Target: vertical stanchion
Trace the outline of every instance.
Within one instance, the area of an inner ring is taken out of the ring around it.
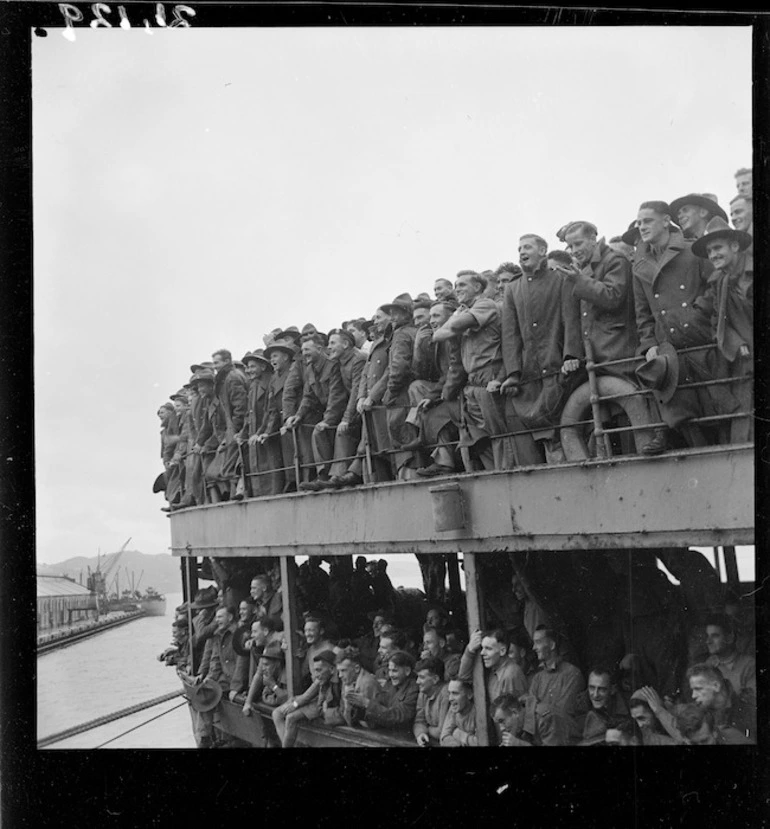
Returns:
[[[463,558],[466,583],[466,593],[468,624],[469,633],[484,627],[481,589],[478,575],[476,554],[464,553]],[[479,746],[490,746],[488,728],[486,690],[483,662],[479,653],[475,661],[473,676],[473,692],[476,717],[476,731]]]
[[[287,641],[286,664],[286,670],[287,686],[290,696],[297,696],[301,693],[300,678],[300,664],[297,654],[297,643],[295,639],[295,633],[299,628],[299,619],[297,611],[295,581],[296,583],[296,568],[289,565],[289,558],[281,555],[280,562],[284,633]]]
[[[461,604],[461,598],[462,594],[460,580],[459,565],[457,553],[451,553],[446,556],[449,586],[450,608],[454,615],[459,611]]]
[[[197,667],[193,645],[192,605],[193,597],[191,584],[192,580],[191,575],[191,557],[187,554],[184,558],[185,566],[185,577],[188,630],[188,645],[190,652],[190,674],[194,676],[197,670]]]
[[[297,490],[298,488],[301,481],[301,473],[299,453],[297,434],[296,428],[291,429],[293,445],[293,460]]]
[[[598,457],[606,458],[611,456],[611,448],[609,436],[604,433],[602,424],[597,381],[592,346],[589,339],[585,338],[584,343],[586,358],[592,415],[594,426],[595,444]]]
[[[362,411],[362,435],[365,453],[365,474],[364,478],[366,483],[371,483],[374,477],[373,472],[373,465],[371,451],[371,446],[369,438],[369,433],[367,417],[370,413],[367,411]]]
[[[469,434],[466,424],[465,409],[465,400],[463,390],[460,390],[458,400],[459,404],[460,420],[461,427],[460,440],[461,443],[459,447],[461,459],[466,473],[473,471],[469,447],[462,445],[463,432]]]

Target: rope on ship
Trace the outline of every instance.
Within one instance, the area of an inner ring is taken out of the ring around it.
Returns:
[[[50,745],[116,720],[130,715],[183,695],[183,690],[168,693],[152,699],[97,718],[43,738],[37,742],[37,748],[44,748]],[[168,713],[184,704],[180,703],[162,714]]]

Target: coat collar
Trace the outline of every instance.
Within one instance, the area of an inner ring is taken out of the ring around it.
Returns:
[[[683,251],[689,247],[689,243],[684,238],[680,231],[671,231],[668,245],[659,260],[655,260],[652,255],[649,243],[643,242],[637,248],[633,268],[634,275],[652,285],[665,266]]]

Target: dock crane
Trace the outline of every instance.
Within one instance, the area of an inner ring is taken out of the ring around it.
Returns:
[[[116,552],[102,571],[101,566],[101,562],[97,558],[97,568],[93,571],[89,568],[87,586],[97,597],[97,619],[100,612],[105,612],[107,605],[107,580],[132,538],[129,537],[117,553]]]

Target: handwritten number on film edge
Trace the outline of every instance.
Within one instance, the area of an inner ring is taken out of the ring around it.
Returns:
[[[193,17],[197,14],[194,9],[186,5],[173,5],[173,16],[171,22],[167,24],[165,7],[163,3],[156,3],[155,21],[158,27],[165,28],[189,28],[191,24],[183,15]],[[82,22],[84,18],[82,11],[74,5],[67,3],[59,3],[59,9],[64,18],[65,26],[62,35],[69,40],[75,42],[74,24]],[[113,24],[104,16],[112,13],[111,7],[104,3],[95,3],[90,6],[94,18],[89,24],[91,28],[113,28]],[[119,5],[117,9],[120,20],[119,24],[122,29],[131,29],[131,23],[128,17],[125,6]],[[150,24],[148,20],[144,18],[143,23],[149,34]]]

